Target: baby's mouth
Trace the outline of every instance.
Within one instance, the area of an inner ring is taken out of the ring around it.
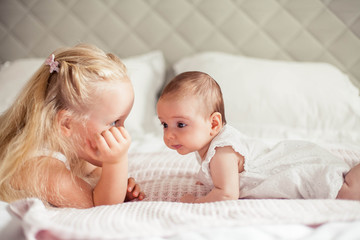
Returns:
[[[173,149],[177,150],[183,146],[179,144],[176,145],[171,145]]]

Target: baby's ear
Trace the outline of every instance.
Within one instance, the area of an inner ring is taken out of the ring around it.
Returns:
[[[57,117],[58,125],[60,128],[62,134],[67,137],[71,135],[71,116],[68,111],[64,110],[60,110],[57,114]]]
[[[210,135],[213,136],[217,135],[222,128],[222,115],[218,112],[213,112],[210,117],[211,125],[211,130]]]

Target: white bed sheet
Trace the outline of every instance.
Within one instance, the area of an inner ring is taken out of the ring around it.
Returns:
[[[185,193],[205,194],[209,190],[200,185],[195,185],[195,174],[199,168],[193,154],[182,156],[165,148],[160,137],[152,135],[147,135],[140,139],[134,140],[130,153],[129,174],[137,179],[148,196],[143,202],[133,202],[111,206],[98,207],[86,210],[47,208],[37,199],[27,199],[11,204],[1,203],[1,215],[0,236],[5,236],[9,239],[49,239],[52,235],[59,239],[237,239],[241,238],[252,239],[353,239],[360,238],[360,202],[356,201],[324,200],[246,200],[228,201],[204,204],[183,204],[176,201]],[[342,156],[347,163],[352,164],[360,158],[360,150],[342,145],[327,145],[326,147],[335,154]]]
[[[167,236],[163,237],[159,236],[153,236],[149,235],[145,237],[129,238],[127,239],[134,239],[181,240],[196,240],[243,239],[252,239],[256,240],[261,239],[275,240],[290,239],[327,240],[338,239],[347,240],[360,239],[360,220],[354,221],[345,221],[325,223],[317,227],[308,226],[303,224],[264,224],[250,225],[238,227],[225,227],[221,226],[208,228],[204,227],[189,231],[178,232],[171,236]],[[1,207],[0,235],[0,239],[14,239],[18,240],[29,239],[34,239],[32,236],[25,237],[22,227],[22,222],[14,217],[10,219],[10,216],[6,210]],[[4,219],[4,213],[9,215]],[[7,203],[1,202],[2,205],[8,205]],[[137,229],[141,230],[140,225]],[[120,238],[112,238],[116,240]],[[44,236],[44,239],[49,239]]]
[[[131,129],[148,130],[147,132],[131,132],[133,139],[130,151],[129,166],[129,176],[134,177],[141,185],[147,196],[143,202],[133,202],[112,206],[98,207],[86,210],[46,208],[36,199],[24,200],[11,204],[0,202],[0,239],[147,239],[312,239],[360,239],[360,202],[354,201],[322,200],[243,200],[203,204],[183,204],[177,202],[184,193],[203,195],[209,190],[200,185],[195,185],[195,175],[199,167],[193,155],[181,156],[165,147],[160,136],[148,134],[149,130],[159,133],[160,125],[153,124],[156,117],[153,112],[153,116],[142,118],[145,122],[128,121],[130,125],[136,123]],[[306,122],[300,134],[293,126],[294,122],[290,121],[289,126],[283,125],[274,127],[268,122],[250,125],[235,117],[230,116],[238,111],[229,111],[229,122],[236,121],[254,137],[264,138],[271,143],[276,143],[278,139],[272,138],[300,138],[304,137],[334,143],[324,146],[341,157],[351,166],[360,159],[360,148],[349,143],[359,143],[360,135],[354,130],[359,128],[358,114],[341,114],[335,109],[331,108],[333,116],[320,119],[305,107],[307,115],[306,120],[315,119],[314,123]],[[151,90],[139,83],[137,96],[144,97],[143,89],[154,95],[158,92],[159,82],[163,82],[164,68],[161,53],[156,53],[133,59],[136,67],[144,66],[139,77],[133,76],[133,81],[142,81],[144,75],[149,77],[148,82]],[[341,74],[334,80],[339,85],[330,85],[328,77],[322,87],[329,87],[326,99],[331,99],[342,88],[344,101],[337,100],[340,109],[360,109],[360,99],[354,86],[343,86]],[[11,65],[14,75],[6,75],[4,71],[0,75],[0,90],[8,92],[4,86],[18,89],[25,80],[24,70],[29,68],[29,74],[33,68],[27,59],[24,66]],[[240,95],[246,99],[228,101],[228,110],[239,107],[250,109],[254,103],[245,95]],[[301,108],[291,107],[289,111],[278,111],[273,113],[279,118],[273,121],[278,122],[285,116],[297,119],[297,114],[304,114]],[[272,93],[271,88],[265,88],[267,94],[263,101],[276,106],[288,102],[278,98],[278,92]],[[208,66],[212,63],[211,58],[200,62],[200,66],[212,69],[219,75],[218,81],[222,81],[221,76],[228,73],[225,68]],[[144,104],[132,110],[141,115],[149,109],[154,110],[154,104],[144,98]],[[231,84],[222,85],[224,93],[230,89],[241,88],[244,82],[231,80]],[[344,117],[352,124],[346,134],[328,134],[343,130]],[[318,106],[322,110],[335,106],[327,100]],[[301,89],[302,81],[285,85],[296,90]],[[253,124],[255,120],[269,120],[265,117],[256,117],[248,121]],[[296,100],[307,102],[314,99],[305,96]],[[228,75],[223,79],[237,79],[238,74]],[[253,83],[253,75],[249,74],[246,83]],[[342,124],[334,126],[329,121],[336,121]],[[284,87],[281,78],[279,86]],[[239,115],[250,117],[249,113]],[[328,76],[323,73],[315,76]],[[258,81],[267,81],[266,77]],[[232,97],[241,97],[238,93]],[[189,66],[196,66],[193,62]]]

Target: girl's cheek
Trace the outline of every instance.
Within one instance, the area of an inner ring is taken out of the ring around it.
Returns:
[[[92,149],[96,149],[96,144],[94,140],[95,139],[88,139],[87,142]]]

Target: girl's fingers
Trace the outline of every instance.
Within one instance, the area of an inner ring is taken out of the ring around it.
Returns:
[[[140,192],[140,186],[137,184],[136,184],[132,193],[134,197],[138,197]]]
[[[114,146],[115,146],[120,143],[124,143],[130,139],[130,136],[126,130],[122,127],[116,128],[117,127],[113,127],[108,130],[103,132],[102,134],[110,148],[111,148]]]
[[[145,196],[144,192],[142,192],[139,184],[137,184],[134,178],[130,177],[129,179],[128,177],[128,190],[127,188],[128,194],[128,199],[131,200],[135,199],[142,200],[146,197]]]
[[[141,200],[143,200],[146,196],[144,192],[140,192],[138,199]]]
[[[119,127],[118,129],[123,137],[123,138],[127,140],[131,140],[131,138],[129,134],[125,128],[123,127]]]
[[[134,179],[135,178],[130,177],[128,180],[128,192],[132,192],[134,188],[136,183]]]
[[[102,135],[97,135],[95,138],[96,143],[99,149],[109,150],[111,146],[110,140],[108,140],[111,134],[110,132],[106,131],[105,131],[100,134]]]
[[[116,128],[114,127],[110,128],[110,129],[103,132],[102,132],[101,136],[102,135],[106,142],[110,149],[116,146],[120,143],[124,141],[124,139],[121,135],[120,131]]]
[[[114,138],[115,138],[118,143],[122,142],[126,139],[124,137],[118,128],[114,127],[110,128],[109,130],[112,134]]]

